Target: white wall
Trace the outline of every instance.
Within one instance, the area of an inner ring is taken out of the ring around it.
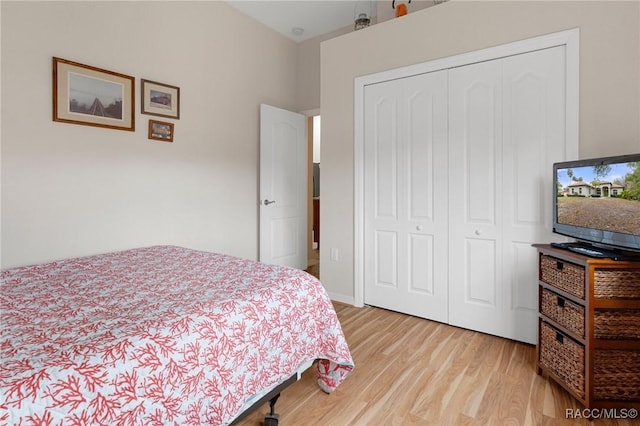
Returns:
[[[263,102],[295,111],[297,44],[240,14],[224,2],[2,2],[2,268],[153,244],[173,244],[255,258],[258,252],[258,194],[259,104]],[[52,122],[51,56],[56,56],[136,77],[136,132],[130,132]],[[181,118],[175,122],[174,144],[147,140],[147,121],[155,117],[140,114],[140,77],[181,87]]]
[[[354,298],[354,213],[353,209],[354,127],[354,81],[355,77],[458,54],[572,28],[580,27],[580,157],[587,157],[640,152],[640,2],[608,1],[532,1],[495,2],[455,0],[412,13],[325,42],[321,44],[322,188],[320,277],[333,298],[349,301]],[[331,248],[338,249],[338,261],[330,260]]]
[[[323,41],[354,31],[353,26],[348,26],[298,43],[297,80],[297,101],[300,111],[307,111],[318,110],[320,107],[320,46]]]

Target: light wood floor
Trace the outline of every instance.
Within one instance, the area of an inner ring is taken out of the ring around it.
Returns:
[[[308,266],[306,270],[305,271],[319,279],[319,249],[314,249],[309,253],[308,260]]]
[[[536,374],[534,346],[524,344],[372,307],[358,308],[334,302],[356,365],[349,377],[330,395],[323,393],[315,383],[315,368],[308,369],[300,380],[284,390],[276,405],[276,412],[280,414],[280,426],[295,425],[602,425],[640,425],[640,421],[566,419],[566,410],[583,408],[568,393],[551,381]],[[246,426],[261,425],[269,406],[265,405],[240,424]]]

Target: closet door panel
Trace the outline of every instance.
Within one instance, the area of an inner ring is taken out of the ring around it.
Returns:
[[[367,183],[367,191],[365,195],[365,243],[368,249],[365,253],[366,280],[369,286],[367,303],[375,304],[386,295],[397,293],[399,280],[398,273],[398,248],[402,227],[399,221],[399,188],[397,164],[399,137],[398,119],[401,106],[400,92],[402,85],[398,82],[391,82],[384,85],[374,85],[365,92],[365,99],[367,103],[366,120],[369,124],[365,130],[367,143],[365,154],[365,179]]]
[[[398,114],[398,100],[392,97],[381,97],[375,107],[375,117],[376,127],[373,140],[374,146],[372,152],[374,164],[375,186],[374,192],[375,200],[375,216],[379,219],[397,220],[398,196],[397,154],[398,144],[398,130],[396,118]]]
[[[448,193],[446,160],[448,155],[447,142],[448,135],[447,116],[447,72],[441,72],[424,74],[404,79],[404,97],[406,108],[406,122],[404,136],[406,143],[405,157],[406,171],[406,194],[407,210],[406,223],[409,236],[408,247],[407,281],[409,298],[421,300],[424,305],[422,317],[444,322],[448,321],[448,285],[447,248],[448,240],[447,226],[448,220]]]
[[[407,147],[406,155],[407,169],[408,219],[414,221],[434,221],[434,197],[437,192],[435,177],[436,173],[434,161],[434,152],[439,147],[434,147],[434,143],[437,139],[434,134],[434,122],[437,118],[427,120],[423,117],[434,117],[433,94],[425,92],[418,87],[414,81],[405,81],[405,93],[409,96],[406,101],[407,111],[407,133],[406,137]]]
[[[463,254],[459,265],[452,267],[450,273],[450,320],[451,324],[535,344],[537,327],[536,254],[531,243],[552,238],[547,216],[551,209],[548,191],[552,187],[550,166],[553,162],[562,160],[565,150],[564,93],[565,74],[564,47],[557,47],[450,70],[450,205],[451,217],[449,258]]]
[[[437,254],[434,251],[434,238],[431,236],[411,233],[409,237],[409,255],[408,274],[408,291],[414,293],[425,293],[431,296],[435,296],[436,292],[436,283],[434,271],[438,270],[434,263],[434,258]]]
[[[447,322],[447,255],[446,251],[447,233],[447,121],[447,72],[443,71],[373,85],[365,87],[365,132],[364,136],[365,202],[364,234],[365,244],[365,303],[443,322]],[[370,237],[395,232],[396,239]]]
[[[494,240],[469,238],[465,240],[465,246],[463,263],[466,273],[464,279],[465,284],[464,299],[465,303],[488,308],[492,311],[497,308],[497,295],[496,286],[486,285],[486,283],[496,282],[495,268],[486,266],[496,264],[496,251],[497,242]]]
[[[386,287],[392,289],[397,289],[398,285],[398,233],[393,231],[377,231],[375,237],[375,244],[373,247],[377,266],[375,271],[374,280],[376,286]]]
[[[499,75],[492,75],[496,64],[482,64],[477,67],[483,72],[473,77],[473,70],[465,69],[452,75],[452,80],[457,83],[466,80],[466,87],[453,86],[454,94],[463,105],[451,104],[455,108],[459,108],[461,115],[459,119],[451,123],[452,128],[462,124],[461,135],[457,136],[457,143],[461,144],[462,157],[451,156],[454,160],[458,157],[463,161],[455,164],[464,178],[463,186],[465,199],[464,222],[470,225],[477,224],[495,225],[496,219],[496,195],[494,190],[496,186],[496,175],[492,172],[495,168],[496,154],[499,150],[501,127],[501,107]]]
[[[551,163],[563,160],[566,147],[564,114],[565,102],[565,51],[563,46],[503,58],[503,103],[504,107],[503,174],[502,197],[505,201],[504,206],[503,236],[504,246],[502,265],[505,282],[505,316],[508,328],[505,336],[535,344],[537,337],[537,255],[531,244],[540,241],[549,241],[553,239],[549,223],[551,204],[550,190],[553,186],[551,174]]]
[[[449,294],[450,324],[493,334],[503,335],[503,308],[502,270],[499,266],[502,253],[500,222],[502,218],[501,176],[502,130],[502,77],[500,61],[489,61],[450,70],[449,111],[449,181],[450,185],[449,206],[450,212],[449,253],[450,267]]]

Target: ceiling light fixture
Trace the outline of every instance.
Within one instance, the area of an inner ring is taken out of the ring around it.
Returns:
[[[298,27],[293,27],[291,30],[292,34],[295,36],[299,36],[303,35],[304,31],[305,31],[304,28]]]

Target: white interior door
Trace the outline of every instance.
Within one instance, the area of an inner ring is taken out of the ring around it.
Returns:
[[[553,183],[551,164],[565,160],[568,149],[566,107],[566,47],[562,46],[509,57],[503,61],[503,177],[501,186],[504,216],[502,224],[503,253],[502,262],[502,274],[505,285],[505,337],[534,344],[537,340],[538,308],[538,255],[532,244],[557,239],[552,232],[551,220],[552,200],[550,194]]]
[[[289,266],[300,269],[307,269],[307,155],[306,122],[304,115],[262,104],[260,111],[261,130],[260,138],[260,262]]]
[[[438,321],[447,321],[447,140],[447,77],[446,70],[372,85],[365,88],[364,178],[365,182],[364,205],[364,243],[365,303]]]
[[[457,68],[450,71],[449,128],[450,239],[449,243],[450,273],[449,322],[454,325],[531,343],[536,343],[537,300],[537,258],[531,243],[552,239],[546,216],[551,210],[548,194],[551,187],[551,163],[563,160],[566,147],[565,132],[565,77],[564,46],[547,49]]]
[[[450,154],[449,179],[451,190],[449,202],[451,223],[449,253],[451,264],[450,279],[449,320],[451,324],[501,336],[504,321],[502,309],[504,295],[500,263],[502,247],[501,243],[502,199],[499,189],[502,182],[502,88],[500,59],[456,68],[450,72],[449,150]]]

